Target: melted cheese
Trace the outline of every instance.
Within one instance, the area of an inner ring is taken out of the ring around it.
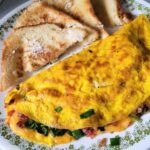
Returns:
[[[71,130],[80,129],[88,127],[96,127],[103,126],[122,119],[126,117],[139,107],[150,95],[150,45],[150,22],[145,16],[141,15],[131,23],[126,25],[120,30],[113,35],[105,39],[96,42],[76,55],[70,57],[33,77],[21,84],[19,90],[15,89],[9,92],[6,98],[6,105],[13,99],[15,99],[14,104],[6,107],[6,111],[10,107],[36,121],[52,127]],[[90,109],[94,109],[95,114],[85,119],[80,119],[80,114],[85,112]],[[64,109],[59,113],[54,110],[59,106],[60,106]],[[19,135],[26,137],[17,131],[17,129],[13,128],[13,130]],[[34,140],[40,143],[40,140]],[[11,120],[9,124],[13,124]],[[50,145],[54,143],[49,143]]]

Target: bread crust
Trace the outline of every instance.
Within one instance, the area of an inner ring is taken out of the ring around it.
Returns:
[[[131,19],[128,13],[125,12],[121,5],[121,4],[120,0],[91,0],[93,6],[96,14],[98,17],[106,27],[110,27],[124,25],[122,24],[127,23],[131,21]],[[112,16],[110,15],[113,14]]]
[[[122,24],[127,23],[128,23],[132,20],[132,16],[128,13],[124,11],[123,7],[121,5],[121,1],[120,0],[116,0],[118,13],[119,16],[122,21]]]
[[[16,51],[12,51],[18,48],[14,46],[14,42],[16,42],[18,46],[20,45],[19,41],[17,39],[13,40],[15,39],[10,39],[10,41],[4,41],[4,48],[2,50],[2,71],[1,84],[0,91],[3,91],[4,90],[14,83],[16,83],[18,78],[22,76],[23,76],[23,68],[22,59],[23,51],[21,47],[19,48],[17,53],[14,52]],[[11,45],[11,49],[10,47]]]

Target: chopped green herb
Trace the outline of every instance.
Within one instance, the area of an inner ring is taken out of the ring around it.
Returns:
[[[25,127],[26,127],[30,129],[36,130],[37,132],[46,136],[48,136],[49,132],[49,127],[42,124],[38,123],[33,120],[30,119],[25,122]]]
[[[70,136],[74,136],[72,134],[72,131],[68,130],[67,132]]]
[[[131,115],[131,117],[134,123],[136,121],[142,122],[142,118],[136,115]]]
[[[62,107],[60,106],[56,108],[55,109],[56,112],[61,112],[62,111]]]
[[[49,132],[49,127],[41,124],[38,124],[38,126],[36,130],[37,130],[37,132],[46,136],[48,136]]]
[[[76,130],[72,131],[64,129],[61,129],[51,128],[47,126],[37,122],[31,119],[28,119],[25,123],[25,127],[36,131],[41,134],[46,135],[44,136],[48,136],[49,132],[54,136],[61,136],[65,134],[66,133],[67,133],[71,136],[72,136],[76,139],[78,139],[84,136],[85,134],[81,131],[83,130]]]
[[[80,115],[80,118],[83,119],[87,118],[95,114],[94,109],[91,109],[85,112]]]
[[[105,127],[99,127],[98,129],[101,131],[105,131]]]
[[[29,128],[30,129],[34,129],[34,131],[37,127],[37,123],[33,120],[30,119],[25,122],[25,127]]]
[[[85,135],[82,131],[83,130],[73,130],[75,131],[70,131],[70,133],[67,133],[72,136],[76,139],[79,139]]]
[[[64,135],[67,131],[68,130],[62,129],[51,128],[50,130],[53,136],[60,136]]]
[[[120,137],[116,137],[114,138],[110,138],[110,145],[112,146],[116,146],[120,145]]]

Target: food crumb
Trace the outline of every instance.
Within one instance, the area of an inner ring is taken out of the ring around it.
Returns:
[[[99,147],[103,147],[106,146],[107,142],[107,138],[103,138],[99,143]]]

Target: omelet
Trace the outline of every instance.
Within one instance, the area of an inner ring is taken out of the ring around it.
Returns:
[[[103,40],[97,41],[77,54],[70,57],[62,61],[34,76],[24,82],[8,93],[5,100],[7,116],[6,121],[12,130],[17,134],[31,141],[50,145],[50,146],[62,143],[66,143],[78,139],[86,134],[87,129],[100,129],[111,124],[115,122],[120,121],[127,118],[150,97],[150,23],[148,17],[141,15],[130,23],[123,26],[119,31]]]

